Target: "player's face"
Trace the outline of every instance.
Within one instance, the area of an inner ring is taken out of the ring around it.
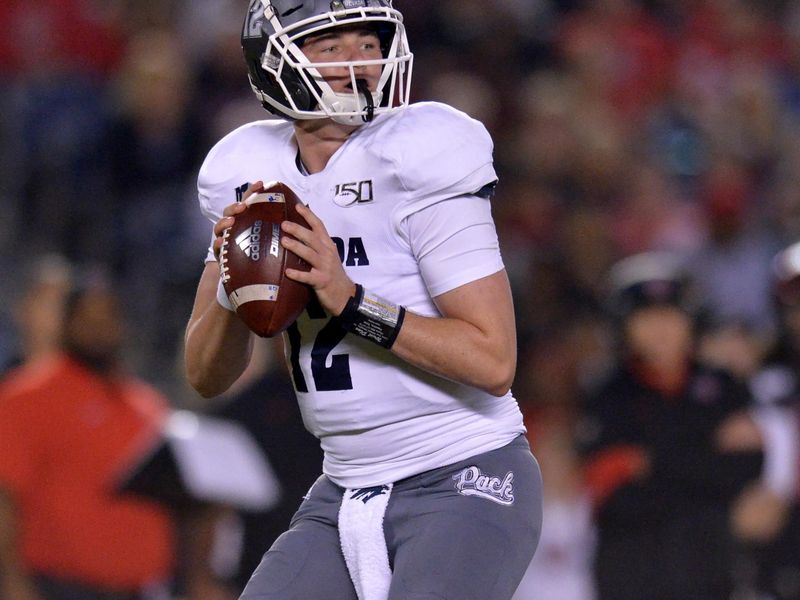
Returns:
[[[114,293],[99,289],[86,292],[77,302],[72,314],[65,323],[64,336],[66,347],[79,356],[89,360],[97,367],[111,367],[119,356],[124,336],[124,328],[122,322],[122,309]]]
[[[625,332],[628,348],[632,353],[648,362],[674,364],[682,362],[692,351],[693,336],[691,318],[681,310],[672,306],[652,306],[636,310],[626,321]]]
[[[362,61],[369,60],[378,60],[383,59],[378,36],[374,31],[362,27],[352,28],[340,27],[325,33],[307,38],[303,44],[302,49],[307,58],[313,63]],[[349,68],[345,67],[319,68],[321,75],[336,93],[345,93],[354,91]],[[356,79],[365,79],[370,90],[374,92],[381,74],[381,65],[355,67]]]

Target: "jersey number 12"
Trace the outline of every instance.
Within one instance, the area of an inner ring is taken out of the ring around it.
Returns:
[[[346,336],[347,332],[341,325],[337,317],[329,319],[316,336],[311,353],[311,371],[315,386],[317,391],[336,391],[353,389],[349,360],[349,354],[333,354],[328,366],[328,358],[333,350]],[[297,324],[293,323],[287,331],[290,348],[290,362],[295,387],[298,392],[308,392],[308,386],[300,365],[300,357],[301,335]],[[325,319],[329,317],[319,304],[316,298],[312,299],[307,309],[310,319]]]

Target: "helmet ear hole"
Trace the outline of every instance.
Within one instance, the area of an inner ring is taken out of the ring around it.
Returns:
[[[316,103],[306,87],[296,73],[288,70],[282,73],[281,79],[287,90],[289,95],[299,110],[311,110],[315,107]],[[285,94],[284,90],[280,87],[275,79],[264,71],[258,64],[253,64],[250,69],[251,76],[257,78],[256,82],[256,87],[265,92],[271,97],[280,97]],[[265,108],[270,111],[282,117],[282,113],[279,112],[267,102],[263,102]]]
[[[285,71],[282,75],[282,80],[295,104],[300,110],[307,111],[313,110],[316,105],[316,101],[309,92],[308,88],[305,86],[300,78],[295,72],[289,71]]]

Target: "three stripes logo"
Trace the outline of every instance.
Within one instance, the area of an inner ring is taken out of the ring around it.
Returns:
[[[260,260],[261,254],[261,235],[263,224],[262,220],[258,220],[249,228],[236,237],[235,243],[245,254],[249,258],[254,262]]]

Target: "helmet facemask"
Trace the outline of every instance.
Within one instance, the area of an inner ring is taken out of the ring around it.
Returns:
[[[260,40],[266,39],[266,44],[256,63],[252,54],[248,58],[251,82],[254,91],[267,109],[284,117],[299,120],[329,118],[341,124],[357,126],[370,121],[376,116],[408,104],[413,60],[413,56],[409,50],[401,13],[392,8],[390,2],[377,2],[370,0],[342,3],[332,2],[331,6],[338,9],[323,12],[284,26],[270,0],[258,0],[264,9]],[[324,34],[332,28],[344,26],[361,26],[375,30],[380,40],[382,58],[371,60],[324,62],[311,62],[302,51],[303,41],[309,37]],[[349,69],[350,91],[337,93],[320,73],[329,68]],[[380,76],[374,90],[369,90],[364,79],[359,77],[360,68],[380,66]],[[344,5],[369,5],[344,9]],[[249,48],[245,45],[246,57]]]

